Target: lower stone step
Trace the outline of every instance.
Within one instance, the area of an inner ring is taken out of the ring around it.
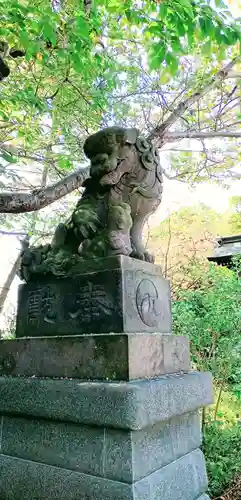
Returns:
[[[191,412],[213,403],[212,384],[211,374],[207,373],[190,372],[189,374],[164,376],[157,379],[128,382],[92,382],[73,380],[60,380],[8,377],[0,377],[0,414],[28,416],[53,420],[69,421],[84,424],[135,430],[139,430],[165,420]]]
[[[2,417],[1,425],[0,448],[2,454],[52,466],[60,467],[82,473],[89,474],[113,480],[132,484],[151,474],[181,457],[200,447],[201,443],[200,421],[198,412],[177,417],[140,431],[132,431],[89,426],[71,423],[7,416]]]
[[[208,496],[203,494],[207,488],[207,477],[203,453],[197,449],[133,484],[129,484],[71,471],[61,468],[46,465],[5,455],[0,455],[0,500],[24,500],[28,499],[34,500],[141,500],[208,500]]]

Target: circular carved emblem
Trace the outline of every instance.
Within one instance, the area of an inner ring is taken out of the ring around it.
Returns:
[[[151,327],[155,327],[157,323],[157,317],[161,315],[162,309],[162,305],[160,300],[158,296],[158,292],[156,287],[153,282],[147,279],[143,279],[139,284],[137,288],[136,295],[136,303],[138,312],[142,320],[147,326]]]

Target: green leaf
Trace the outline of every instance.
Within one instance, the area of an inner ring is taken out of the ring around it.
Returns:
[[[48,19],[44,18],[44,19],[42,23],[42,32],[45,39],[49,41],[54,45],[56,44],[57,40],[56,36],[56,32],[52,24],[49,23]]]
[[[222,1],[224,0],[215,0],[215,3],[216,7],[220,8],[221,9],[225,9],[225,10],[227,9],[227,5]]]
[[[120,3],[116,0],[110,0],[108,4],[108,9],[110,13],[115,13],[119,11],[120,9]]]
[[[151,70],[153,70],[158,69],[163,61],[164,61],[166,53],[166,48],[164,45],[158,44],[153,44],[151,47],[151,49],[149,55],[149,65]]]
[[[19,34],[19,39],[20,45],[22,45],[24,47],[28,46],[29,42],[29,37],[27,31],[24,29],[22,29]]]
[[[30,41],[28,44],[26,52],[26,58],[29,62],[30,61],[33,55],[39,54],[42,50],[42,46],[41,42]]]
[[[184,36],[187,30],[187,29],[185,25],[181,19],[177,18],[176,23],[177,32],[180,36]]]
[[[136,10],[131,9],[127,9],[125,12],[126,17],[129,22],[131,23],[138,24],[136,25],[140,24],[141,20],[141,19]]]
[[[145,32],[146,32],[156,35],[160,37],[162,34],[162,29],[161,31],[162,26],[160,24],[156,23],[153,23],[149,25],[145,30]]]
[[[78,32],[83,39],[89,38],[89,26],[85,19],[81,16],[78,16],[76,19],[76,23],[78,30]]]
[[[166,55],[166,60],[169,70],[172,75],[175,75],[178,69],[178,62],[177,57],[174,56],[173,53],[169,52]]]
[[[171,46],[174,53],[179,54],[184,53],[184,50],[181,44],[180,38],[174,38],[171,42]]]
[[[209,56],[211,54],[212,48],[212,44],[210,40],[209,40],[202,46],[201,50],[204,55]]]
[[[68,170],[70,168],[69,163],[70,165],[70,160],[68,158],[64,157],[65,158],[60,158],[58,161],[59,167],[64,170]]]
[[[241,39],[241,32],[239,32],[236,30],[232,30],[231,28],[227,28],[222,35],[223,39],[227,45],[232,45],[236,43],[237,41]]]
[[[166,69],[165,71],[163,71],[160,75],[159,81],[161,85],[162,84],[163,85],[168,83],[170,79],[170,73],[169,75]]]
[[[160,16],[164,21],[167,15],[168,8],[166,4],[162,2],[161,1],[160,8]]]
[[[101,65],[102,67],[103,61],[103,59],[101,54],[97,53],[96,53],[94,57],[95,57],[95,59],[100,67]]]
[[[17,162],[17,157],[14,156],[6,152],[1,152],[0,155],[0,157],[4,159],[4,161],[5,161],[12,164]]]
[[[83,63],[81,58],[79,54],[79,52],[74,52],[71,56],[72,63],[73,67],[77,72],[77,73],[81,73],[83,70]]]

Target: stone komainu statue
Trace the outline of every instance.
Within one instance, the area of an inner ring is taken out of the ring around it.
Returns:
[[[63,267],[68,268],[79,260],[117,255],[128,255],[135,258],[153,262],[153,257],[146,251],[142,241],[142,235],[143,227],[149,215],[155,211],[161,201],[162,195],[162,173],[157,151],[150,142],[140,136],[137,129],[126,129],[118,127],[111,127],[100,131],[88,138],[84,145],[84,152],[91,162],[90,171],[90,176],[84,183],[84,192],[69,220],[57,226],[51,245],[24,250],[22,258],[21,273],[22,278],[28,280],[32,274],[52,272],[56,274],[63,274]]]

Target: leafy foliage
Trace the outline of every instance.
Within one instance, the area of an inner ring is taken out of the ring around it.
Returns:
[[[230,218],[231,226],[232,230],[235,234],[240,233],[241,233],[241,196],[234,196],[230,199],[230,203],[232,210],[233,208],[233,212]]]
[[[225,4],[221,0],[217,0],[213,9],[209,3],[201,0],[165,0],[161,2],[145,0],[137,3],[132,0],[93,0],[90,15],[84,10],[84,3],[74,0],[58,1],[0,0],[0,14],[3,21],[0,30],[0,38],[9,44],[25,50],[25,57],[20,59],[6,59],[11,71],[9,77],[1,82],[0,123],[0,141],[2,162],[9,163],[24,162],[32,160],[41,165],[48,165],[52,176],[62,170],[68,171],[76,167],[83,159],[80,148],[86,135],[101,126],[117,121],[127,124],[140,123],[139,115],[143,110],[143,87],[149,96],[154,112],[160,113],[160,100],[166,103],[162,110],[166,112],[171,109],[172,80],[175,76],[174,91],[187,83],[187,75],[192,74],[187,67],[190,56],[194,55],[194,61],[201,60],[195,85],[210,77],[220,66],[221,62],[239,51],[238,45],[241,32],[239,22],[235,22]],[[123,93],[130,97],[136,94],[136,104],[130,105],[128,97],[122,98]],[[194,87],[193,74],[186,91]],[[142,116],[141,127],[147,128]],[[148,116],[149,100],[144,115]]]
[[[165,0],[161,2],[151,1],[144,1],[138,4],[130,0],[126,0],[120,3],[116,0],[93,0],[90,16],[86,13],[84,4],[75,0],[68,0],[64,4],[47,0],[40,3],[36,2],[10,0],[8,3],[1,0],[0,10],[4,25],[1,29],[0,36],[12,45],[17,44],[26,50],[26,61],[37,59],[42,68],[47,64],[51,72],[55,69],[56,63],[62,62],[62,67],[72,69],[77,73],[81,73],[83,79],[88,81],[93,75],[92,71],[108,71],[114,62],[112,51],[109,57],[105,58],[105,51],[96,52],[96,46],[101,45],[100,40],[103,36],[111,40],[120,42],[134,36],[138,44],[140,37],[144,40],[144,48],[149,51],[150,65],[157,69],[163,61],[175,74],[178,66],[177,56],[189,53],[197,46],[203,48],[203,44],[210,44],[205,46],[205,55],[209,46],[211,55],[212,43],[222,47],[222,51],[240,41],[241,32],[239,24],[232,19],[231,14],[222,0],[216,0],[216,7],[212,8],[210,4],[199,0]],[[37,97],[29,90],[29,96],[37,104]]]
[[[174,302],[173,310],[174,328],[176,333],[189,336],[191,343],[192,359],[195,366],[203,370],[210,370],[219,384],[223,382],[228,383],[236,384],[240,383],[241,377],[241,340],[240,336],[241,326],[240,305],[241,283],[234,271],[210,265],[209,270],[202,276],[200,276],[199,289],[192,291],[180,291],[178,295],[178,300]]]
[[[209,409],[204,424],[204,450],[207,462],[210,484],[210,493],[216,496],[221,494],[241,470],[240,443],[241,436],[240,417],[241,387],[241,326],[240,303],[241,282],[239,278],[241,267],[241,260],[237,257],[233,271],[224,268],[220,268],[210,265],[208,272],[200,276],[199,286],[197,290],[181,291],[173,306],[174,330],[177,334],[187,335],[190,339],[193,366],[199,370],[209,370],[213,373],[216,392],[216,399],[214,407]]]
[[[206,460],[209,479],[209,486],[210,494],[214,497],[221,495],[232,483],[234,478],[241,472],[241,456],[240,452],[241,432],[241,427],[236,418],[233,422],[229,422],[229,417],[230,407],[236,408],[235,416],[240,408],[240,406],[232,395],[226,392],[226,397],[221,407],[222,411],[222,417],[217,421],[212,421],[211,416],[205,430],[205,445],[204,449]]]
[[[208,268],[208,263],[207,258],[212,252],[215,238],[222,235],[231,233],[230,212],[224,213],[222,216],[209,207],[203,204],[197,204],[191,207],[184,207],[173,213],[167,218],[161,222],[159,226],[153,228],[149,237],[148,245],[156,257],[156,262],[161,265],[164,273],[171,281],[172,291],[174,296],[181,289],[198,289],[202,281],[202,277]]]

